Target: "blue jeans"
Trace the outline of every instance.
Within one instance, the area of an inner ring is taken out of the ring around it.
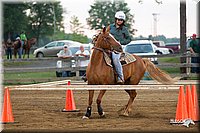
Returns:
[[[116,52],[112,52],[112,58],[115,69],[118,75],[118,80],[120,80],[120,79],[124,81],[124,78],[122,66],[119,59],[120,59],[120,54],[121,56],[120,52],[119,54],[114,53]]]
[[[12,59],[12,49],[11,48],[7,48],[6,53],[7,55],[7,59]]]
[[[22,50],[23,50],[21,46],[18,50],[18,54],[20,59],[22,58]]]
[[[192,57],[191,59],[191,63],[200,63],[200,57]],[[192,73],[200,73],[200,67],[192,67],[191,70]]]

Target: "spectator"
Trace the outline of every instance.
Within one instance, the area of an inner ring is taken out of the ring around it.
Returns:
[[[22,48],[23,50],[22,45],[22,40],[21,42],[20,37],[18,37],[16,38],[17,44],[16,43],[17,47],[18,51],[17,49],[18,54],[19,58],[20,60],[22,56]]]
[[[6,51],[7,59],[12,59],[12,45],[13,47],[11,39],[9,37],[6,43]]]
[[[80,46],[80,50],[78,50],[75,54],[76,56],[83,57],[89,57],[90,56],[90,52],[89,51],[84,49],[83,45]],[[83,67],[88,66],[89,60],[78,60],[77,65],[79,67]],[[86,71],[84,70],[80,70],[79,73],[80,71],[79,76],[83,76],[82,79],[84,79],[86,75]]]
[[[192,39],[189,45],[189,49],[192,54],[196,53],[199,54],[200,54],[200,42],[198,42],[198,40],[196,38],[196,34],[193,34],[192,37]],[[194,63],[200,63],[200,57],[192,57],[191,62]],[[191,72],[194,73],[199,73],[200,72],[200,68],[198,67],[192,67],[192,68]]]
[[[58,54],[57,52],[57,56],[60,58],[68,58],[72,56],[72,54],[71,50],[69,50],[67,45],[65,44],[62,51],[61,49]]]
[[[83,57],[89,57],[90,56],[90,52],[89,51],[84,49],[84,48],[82,44],[80,47],[80,51],[79,49],[75,54],[76,56]],[[79,61],[77,65],[78,66],[83,67],[88,65],[89,61],[90,60],[81,60],[83,61]]]
[[[67,58],[72,57],[72,54],[71,50],[69,50],[67,45],[65,44],[62,51],[61,49],[58,54],[57,52],[58,59],[59,58]],[[59,73],[61,73],[62,77],[67,77],[71,76],[70,71],[61,71],[63,72],[56,71],[56,74],[58,78],[59,76],[58,77]],[[62,62],[61,63],[62,65]]]

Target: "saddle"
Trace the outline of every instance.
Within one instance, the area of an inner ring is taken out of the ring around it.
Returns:
[[[123,52],[120,57],[120,62],[122,65],[123,66],[131,63],[136,61],[136,59],[133,55],[129,54],[131,53]],[[104,59],[107,65],[111,67],[113,67],[113,64],[111,58],[111,53],[108,53],[104,51],[103,53],[104,57]]]

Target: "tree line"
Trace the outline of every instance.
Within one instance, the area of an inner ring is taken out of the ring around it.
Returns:
[[[8,33],[12,33],[12,39],[15,39],[16,34],[17,36],[22,31],[26,31],[27,38],[36,37],[38,41],[41,38],[46,38],[49,42],[49,40],[68,39],[84,43],[88,43],[91,39],[84,35],[83,30],[84,26],[80,23],[78,17],[72,16],[70,23],[70,29],[72,33],[66,34],[64,31],[64,27],[63,14],[66,13],[63,8],[59,1],[54,1],[50,2],[34,2],[12,3],[3,3],[3,29],[4,39],[8,38]],[[127,4],[124,0],[116,1],[111,1],[107,0],[107,1],[96,0],[90,7],[89,13],[89,17],[86,20],[91,30],[95,30],[102,29],[103,26],[107,26],[110,24],[114,23],[114,16],[117,11],[122,10],[126,15],[126,24],[132,36],[134,35],[137,30],[134,27],[134,15],[130,13],[130,9]],[[166,42],[167,38],[162,35],[155,39],[161,39]],[[161,5],[158,0],[154,0]]]

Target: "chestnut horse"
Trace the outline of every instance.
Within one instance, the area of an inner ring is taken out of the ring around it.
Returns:
[[[108,50],[115,50],[121,52],[123,51],[121,46],[119,42],[115,40],[115,38],[109,33],[109,29],[103,28],[102,32],[98,35],[91,57],[90,62],[88,65],[86,72],[87,77],[88,81],[88,85],[113,85],[117,84],[116,79],[113,68],[109,66],[105,63],[103,55],[103,51]],[[171,78],[168,74],[161,70],[153,64],[150,60],[146,59],[142,59],[142,58],[135,55],[133,55],[136,59],[136,61],[132,63],[123,66],[123,70],[125,82],[124,84],[127,85],[135,85],[139,84],[140,81],[144,75],[145,71],[147,70],[152,78],[164,84],[172,84],[176,81],[175,80]],[[127,116],[129,115],[131,108],[131,106],[136,96],[137,95],[136,90],[125,90],[128,94],[130,98],[129,99],[127,104],[121,111],[120,115]],[[92,105],[94,93],[94,90],[89,90],[89,94],[88,105],[86,112],[86,114],[82,117],[88,119],[91,115]],[[96,101],[97,105],[98,114],[102,117],[104,116],[103,107],[102,109],[101,102],[102,98],[106,91],[107,90],[100,90],[99,94]]]
[[[25,54],[27,54],[27,58],[29,58],[30,49],[32,46],[32,45],[36,44],[37,40],[36,38],[32,38],[28,40],[27,41],[23,46],[23,58],[25,58]]]
[[[37,42],[37,39],[36,38],[32,38],[28,40],[23,46],[23,53],[22,51],[23,55],[23,58],[25,58],[25,54],[27,54],[28,59],[29,57],[30,49],[32,46],[33,45]],[[17,41],[17,40],[13,42],[14,50],[14,57],[17,58],[17,53],[20,47],[20,45]]]

